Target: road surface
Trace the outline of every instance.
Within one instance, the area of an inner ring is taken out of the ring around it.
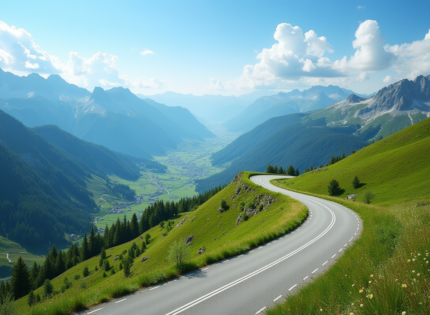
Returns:
[[[215,315],[242,314],[264,314],[265,309],[281,302],[288,296],[326,270],[361,233],[361,220],[354,212],[336,203],[314,197],[285,190],[270,184],[270,180],[286,176],[260,175],[251,177],[253,182],[269,190],[285,194],[305,204],[309,209],[309,217],[300,228],[280,238],[247,253],[209,266],[183,276],[175,280],[142,290],[130,295],[94,307],[80,314],[158,314],[163,315],[192,314],[196,315],[207,314]]]

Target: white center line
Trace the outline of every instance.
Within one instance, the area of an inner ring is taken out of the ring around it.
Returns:
[[[289,289],[289,291],[293,290],[297,285],[296,283],[294,286]]]
[[[337,254],[335,254],[330,258],[334,258]]]
[[[319,268],[315,269],[312,273],[312,274],[316,272],[318,269]]]
[[[255,313],[258,314],[267,308],[265,307],[262,308],[262,309]]]
[[[126,298],[119,301],[115,302],[115,304],[122,302],[126,300],[126,299]]]
[[[98,311],[102,309],[103,308],[98,308],[100,309],[97,309],[86,314],[91,314]]]
[[[350,243],[353,238],[352,236],[349,241]]]
[[[327,261],[322,264],[323,266],[329,262]]]
[[[343,248],[342,248],[338,251],[341,252]]]
[[[160,287],[161,286],[157,286],[157,287],[152,288],[149,290],[154,290]]]
[[[281,295],[279,296],[273,300],[275,302],[283,296]]]
[[[305,280],[309,277],[307,275],[303,280]]]

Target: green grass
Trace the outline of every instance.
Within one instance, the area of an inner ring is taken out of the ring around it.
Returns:
[[[90,306],[135,291],[140,288],[178,276],[180,273],[174,265],[167,260],[168,249],[173,242],[191,235],[195,235],[191,247],[192,257],[186,269],[191,270],[242,253],[271,240],[297,227],[307,217],[307,208],[302,204],[288,197],[281,194],[269,192],[254,184],[249,179],[250,173],[241,173],[236,180],[193,212],[185,213],[175,220],[175,224],[185,218],[187,219],[181,226],[172,230],[165,236],[166,231],[157,226],[148,231],[152,237],[147,251],[135,260],[131,278],[124,278],[123,272],[119,272],[119,259],[114,263],[113,258],[131,246],[132,242],[106,250],[110,264],[117,272],[114,276],[102,277],[103,271],[94,271],[99,261],[99,256],[79,264],[58,277],[52,280],[55,290],[60,290],[65,276],[74,284],[62,295],[57,295],[52,299],[44,302],[30,310],[25,297],[17,301],[17,305],[21,314],[29,313],[36,314],[70,314],[75,306]],[[235,226],[236,220],[240,213],[240,203],[250,198],[254,199],[256,194],[273,196],[276,200],[268,209],[261,212],[247,221]],[[84,289],[80,288],[81,279],[75,280],[74,275],[81,275],[86,266],[92,273],[84,280],[88,288]],[[237,187],[243,183],[252,189],[233,198]],[[225,199],[230,207],[225,213],[217,213],[221,199]],[[201,255],[196,254],[200,247],[205,247],[206,251]],[[145,263],[140,263],[141,257],[151,257]],[[140,247],[143,240],[139,238],[134,241]],[[37,289],[35,293],[41,293],[41,289]]]
[[[329,167],[327,171],[307,173],[293,179],[272,181],[278,186],[306,193],[337,202],[357,212],[363,220],[363,230],[361,236],[327,272],[308,285],[304,286],[294,296],[290,296],[284,303],[265,312],[270,315],[293,314],[379,314],[430,314],[430,271],[428,262],[430,257],[430,192],[429,188],[430,168],[428,157],[430,150],[430,119],[426,119],[366,148],[343,160]],[[361,195],[364,189],[371,189],[376,195],[373,204],[366,204],[360,201],[360,195],[356,201],[344,199],[344,195],[349,192],[356,192]],[[347,191],[339,197],[328,197],[327,186],[330,179],[337,179]],[[366,185],[358,190],[353,190],[350,183],[356,174]]]

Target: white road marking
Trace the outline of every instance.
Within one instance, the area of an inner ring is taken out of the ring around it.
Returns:
[[[91,314],[98,311],[102,309],[103,308],[98,308],[100,309],[97,309],[93,311],[87,313],[87,314]]]
[[[258,314],[267,308],[265,307],[262,308],[262,309],[255,313]]]
[[[125,299],[127,298],[123,299],[119,301],[115,302],[115,304],[122,302],[128,299]]]
[[[150,291],[153,290],[154,290],[160,287],[161,286],[156,286],[158,287],[151,288]]]
[[[273,300],[275,302],[283,296],[281,295],[279,296]]]
[[[210,267],[205,267],[207,268],[202,269],[202,271],[208,270],[209,268]],[[176,281],[175,279],[174,281]]]
[[[351,237],[349,241],[350,243],[352,241],[353,237]]]
[[[309,277],[307,275],[305,278],[302,279],[305,280]]]
[[[327,261],[323,263],[322,266],[323,266],[329,262]]]
[[[316,201],[312,200],[312,202],[316,203],[327,209],[332,215],[332,219],[329,225],[326,229],[313,239],[295,250],[271,263],[247,275],[213,291],[178,308],[166,314],[167,315],[173,315],[181,313],[186,310],[216,295],[248,279],[253,277],[258,274],[280,263],[301,251],[317,241],[330,231],[334,225],[336,221],[336,217],[333,211],[326,206]],[[261,185],[264,187],[264,184]]]
[[[334,258],[337,254],[335,254],[330,258]]]
[[[338,251],[341,252],[343,248],[342,248]]]
[[[312,274],[316,272],[319,268],[316,268],[312,273]]]
[[[297,285],[296,283],[294,286],[289,289],[289,291],[293,290]]]

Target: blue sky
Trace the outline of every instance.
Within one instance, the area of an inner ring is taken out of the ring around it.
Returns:
[[[69,81],[91,89],[97,85],[107,88],[117,85],[127,86],[136,93],[149,94],[161,93],[167,90],[195,94],[242,94],[257,89],[288,90],[295,88],[303,89],[314,84],[335,84],[349,88],[361,93],[369,93],[402,78],[412,78],[419,74],[430,75],[430,18],[430,1],[345,1],[66,1],[10,1],[1,4],[0,21],[5,22],[0,29],[0,68],[22,75],[31,72],[38,72],[42,74],[57,73]],[[308,31],[316,33],[313,44],[309,41],[302,47]],[[355,49],[352,44],[361,25],[362,36]],[[20,48],[24,47],[32,51],[31,45],[37,45],[33,53],[22,55]],[[32,34],[24,36],[10,30],[13,26]],[[289,34],[298,34],[298,30],[304,34],[298,37],[299,45]],[[281,43],[273,38],[278,28],[278,38],[285,38]],[[350,58],[362,49],[362,55]],[[367,43],[369,36],[377,39]],[[143,50],[153,52],[142,55]],[[317,41],[323,36],[326,41]],[[256,58],[265,49],[265,53]]]

